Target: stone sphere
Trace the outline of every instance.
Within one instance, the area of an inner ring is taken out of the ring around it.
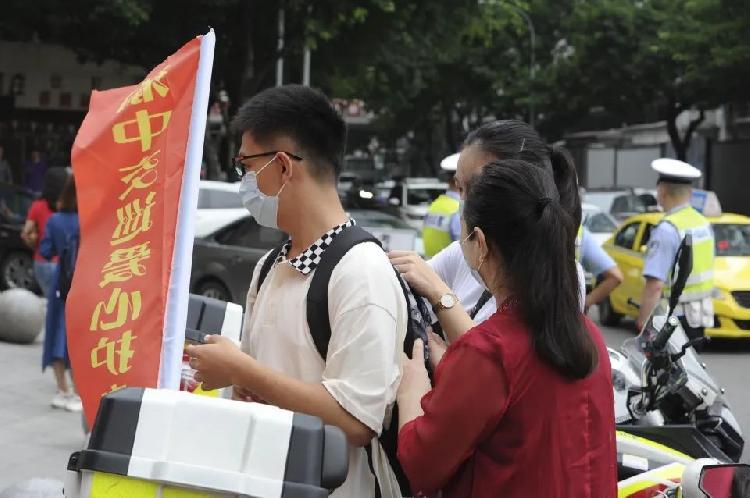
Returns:
[[[63,484],[60,480],[51,479],[33,478],[28,480],[17,483],[1,491],[0,492],[0,498],[63,498]]]
[[[4,341],[25,344],[33,343],[41,331],[44,324],[46,311],[46,300],[25,289],[11,289],[0,293],[0,316],[3,317],[0,323],[0,341]]]

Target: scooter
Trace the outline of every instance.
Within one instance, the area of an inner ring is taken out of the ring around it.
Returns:
[[[676,276],[670,300],[664,300],[657,306],[639,335],[624,342],[621,353],[609,348],[615,399],[615,415],[618,432],[618,450],[622,433],[638,437],[660,446],[662,461],[669,458],[670,449],[682,457],[697,458],[711,458],[724,463],[739,461],[744,445],[742,432],[724,397],[724,392],[709,375],[694,350],[694,346],[706,339],[700,338],[689,341],[674,312],[692,267],[691,241],[689,234],[682,243],[676,257],[672,274]],[[632,468],[620,464],[620,478],[642,473],[644,469]]]

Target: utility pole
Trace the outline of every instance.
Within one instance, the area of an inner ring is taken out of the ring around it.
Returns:
[[[283,85],[283,74],[284,60],[282,55],[282,51],[284,47],[284,38],[285,26],[284,9],[280,7],[278,14],[278,40],[277,47],[278,55],[276,71],[276,87]]]

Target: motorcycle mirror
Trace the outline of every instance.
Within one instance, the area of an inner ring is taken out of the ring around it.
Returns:
[[[669,302],[669,314],[671,316],[685,287],[687,281],[692,270],[692,236],[688,233],[682,241],[675,257],[672,270],[672,275],[677,275],[674,278],[671,290]]]
[[[703,468],[700,475],[699,488],[709,498],[741,498],[750,496],[750,465],[740,464],[734,465],[708,466]]]

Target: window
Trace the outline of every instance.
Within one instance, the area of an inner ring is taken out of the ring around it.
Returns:
[[[644,229],[643,236],[642,236],[640,245],[643,246],[649,245],[648,244],[650,240],[650,236],[654,227],[654,225],[649,223],[647,223]]]
[[[407,191],[407,205],[411,206],[414,205],[427,205],[433,202],[436,198],[445,193],[446,189],[444,188],[419,188],[410,187]]]
[[[620,230],[617,234],[615,238],[615,245],[627,249],[632,250],[634,245],[636,236],[638,232],[640,226],[640,222],[634,222],[629,224]]]
[[[10,83],[10,94],[14,96],[20,96],[25,95],[25,82],[26,84],[25,76],[19,73],[17,73],[11,78]]]
[[[595,233],[611,233],[616,230],[617,226],[610,217],[603,213],[596,213],[587,217],[585,225],[590,232]]]
[[[259,226],[250,216],[232,225],[220,233],[216,237],[216,241],[221,244],[256,249],[271,249],[278,246],[288,238],[282,231]]]
[[[716,256],[750,256],[750,225],[738,224],[714,224],[713,227],[715,240]]]
[[[239,195],[235,192],[205,188],[201,188],[199,192],[198,209],[224,209],[243,208]]]

